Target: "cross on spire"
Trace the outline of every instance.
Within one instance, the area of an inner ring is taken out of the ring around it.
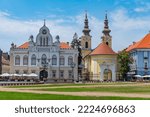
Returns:
[[[105,20],[108,20],[107,15],[107,9],[105,12]]]
[[[89,19],[87,17],[87,10],[85,10],[85,19]]]
[[[44,19],[44,27],[46,24],[46,19]]]

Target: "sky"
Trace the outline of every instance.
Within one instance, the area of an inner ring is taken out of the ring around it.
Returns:
[[[150,0],[0,0],[0,47],[4,52],[9,52],[10,46],[12,42],[18,46],[28,41],[30,35],[33,35],[35,40],[40,28],[43,26],[44,19],[46,19],[46,24],[50,31],[53,37],[54,42],[55,40],[55,36],[58,35],[60,36],[60,41],[65,42],[71,42],[75,31],[81,38],[84,25],[85,10],[87,11],[89,20],[89,26],[91,30],[92,42],[92,48],[94,49],[101,41],[102,32],[104,25],[104,19],[106,11],[107,11],[109,21],[109,25],[111,32],[113,48],[116,52],[121,50],[127,47],[134,42],[139,40],[149,33],[150,29]]]

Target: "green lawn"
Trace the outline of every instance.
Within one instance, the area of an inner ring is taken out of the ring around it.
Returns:
[[[60,95],[44,94],[38,94],[26,93],[10,92],[0,92],[0,100],[150,100],[150,98],[134,98],[122,97],[106,96],[100,97],[80,96],[74,96]]]
[[[115,87],[111,86],[105,87],[107,86],[103,87],[100,87],[101,86],[97,87],[87,87],[81,88],[83,87],[71,88],[60,88],[62,87],[58,88],[51,88],[43,89],[39,89],[37,90],[48,91],[53,91],[68,92],[111,92],[126,93],[150,93],[150,86],[120,86],[116,87],[115,85]]]
[[[42,89],[33,89],[31,90],[50,91],[69,92],[107,92],[126,93],[137,93],[146,94],[150,94],[150,84],[140,83],[123,82],[113,83],[106,83],[107,82],[103,83],[87,84],[44,84],[28,86],[9,86],[9,88],[23,88],[20,90],[26,90],[24,89],[29,88],[38,87]],[[135,97],[135,98],[128,97],[110,96],[94,97],[96,96],[74,96],[64,95],[46,94],[40,94],[28,93],[10,92],[0,92],[0,100],[146,100],[146,99],[150,100],[150,98],[139,98]],[[98,85],[98,87],[83,87],[86,86],[91,86],[93,85]],[[81,86],[79,87],[64,87],[62,86]],[[140,85],[131,85],[133,84],[142,84],[142,86]],[[45,87],[47,88],[42,88]],[[129,83],[130,85],[128,85]]]

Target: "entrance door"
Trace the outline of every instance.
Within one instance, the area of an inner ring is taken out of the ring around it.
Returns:
[[[111,70],[107,69],[105,69],[104,72],[104,81],[112,81],[112,74]]]
[[[43,81],[45,77],[47,80],[48,76],[48,72],[46,70],[42,70],[40,73],[40,81]]]

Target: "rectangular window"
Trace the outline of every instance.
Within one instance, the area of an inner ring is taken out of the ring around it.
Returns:
[[[74,58],[70,57],[68,59],[68,65],[71,65],[73,63],[73,59]]]
[[[60,72],[60,78],[64,78],[64,71],[62,69]]]
[[[144,51],[144,57],[148,57],[148,52],[146,51]]]
[[[65,62],[64,58],[60,58],[60,65],[64,65],[65,63]]]
[[[57,65],[57,57],[58,56],[54,55],[52,57],[52,65]]]
[[[52,77],[55,78],[56,78],[56,70],[53,70],[52,73]]]
[[[20,65],[20,58],[21,57],[17,56],[15,58],[15,65]]]
[[[148,67],[148,61],[144,61],[144,68],[147,69]]]
[[[68,72],[68,77],[71,78],[72,78],[72,71],[70,69]]]

